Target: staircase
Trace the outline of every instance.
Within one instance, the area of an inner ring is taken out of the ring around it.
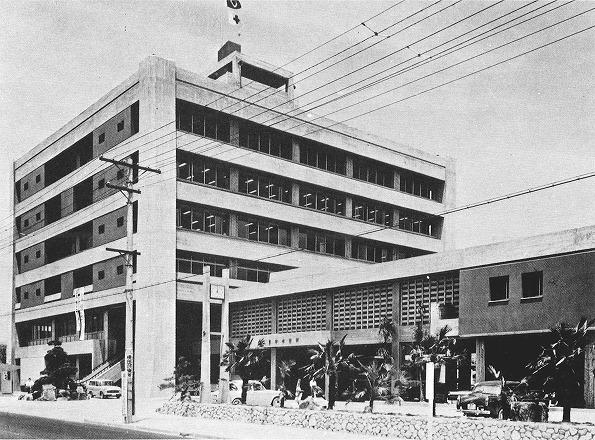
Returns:
[[[124,359],[123,355],[119,355],[111,358],[94,368],[91,373],[86,376],[79,381],[85,383],[90,380],[95,379],[103,379],[116,381],[121,378],[121,373],[124,367]]]

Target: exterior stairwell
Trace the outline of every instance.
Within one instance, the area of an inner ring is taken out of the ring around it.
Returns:
[[[111,358],[94,368],[91,373],[84,377],[80,382],[86,383],[90,380],[102,379],[116,381],[121,378],[121,373],[124,367],[124,359],[123,355],[119,355]]]

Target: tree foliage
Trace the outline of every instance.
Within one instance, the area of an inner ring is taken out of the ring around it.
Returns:
[[[221,365],[226,367],[226,371],[234,370],[239,375],[243,382],[241,398],[242,403],[246,403],[247,389],[248,391],[249,380],[254,378],[255,373],[263,361],[264,357],[263,349],[265,344],[264,339],[259,340],[256,348],[252,348],[252,338],[249,334],[244,337],[235,344],[231,342],[226,343],[227,349],[223,356]]]
[[[583,360],[584,349],[587,343],[587,329],[594,324],[595,320],[589,320],[582,317],[576,327],[571,327],[564,323],[560,323],[550,330],[553,342],[543,347],[541,352],[536,360],[527,365],[530,375],[523,381],[540,385],[546,393],[554,392],[557,400],[563,407],[563,421],[570,422],[570,410],[573,403],[573,398],[579,394]]]
[[[197,392],[200,387],[200,382],[195,374],[192,374],[192,364],[184,356],[179,357],[176,365],[174,369],[174,375],[164,379],[166,381],[158,386],[160,390],[169,389],[173,389],[175,397],[179,392],[179,399],[181,400],[190,399],[191,394]]]
[[[61,346],[61,341],[57,340],[48,342],[48,345],[53,346],[44,356],[45,368],[40,374],[48,378],[42,380],[43,384],[51,384],[60,389],[66,389],[72,380],[72,376],[77,372],[77,368],[69,360],[67,354]]]

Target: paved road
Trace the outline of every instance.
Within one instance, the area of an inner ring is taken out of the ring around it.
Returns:
[[[182,437],[150,432],[85,423],[58,421],[46,418],[0,412],[0,438],[5,439],[36,438],[59,439],[69,439],[73,438],[82,439],[131,439],[184,438]]]

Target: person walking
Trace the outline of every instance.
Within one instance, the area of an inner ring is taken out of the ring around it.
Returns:
[[[25,383],[25,388],[27,392],[27,393],[31,393],[34,383],[30,377],[29,377]]]

